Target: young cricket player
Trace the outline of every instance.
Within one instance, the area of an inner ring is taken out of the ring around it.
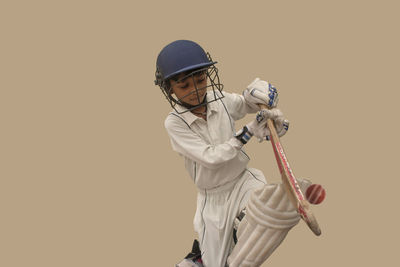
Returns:
[[[281,111],[277,109],[278,95],[276,88],[269,83],[257,78],[249,84],[242,94],[222,92],[223,86],[220,81],[216,64],[198,43],[187,40],[177,40],[165,46],[158,55],[156,65],[156,85],[158,85],[173,109],[166,117],[165,124],[173,149],[183,157],[185,167],[198,190],[197,201],[197,208],[194,218],[194,225],[199,241],[195,241],[192,252],[176,266],[203,266],[210,267],[241,266],[260,266],[283,240],[290,229],[297,224],[300,218],[284,191],[281,184],[267,184],[262,171],[248,167],[249,157],[243,148],[254,135],[259,141],[268,140],[269,131],[265,121],[269,118],[273,120],[279,136],[283,136],[288,129],[289,122],[285,120]],[[257,113],[253,119],[236,133],[235,122],[249,113]],[[308,186],[310,182],[302,181],[302,190]],[[259,104],[265,105],[270,109],[260,109]]]

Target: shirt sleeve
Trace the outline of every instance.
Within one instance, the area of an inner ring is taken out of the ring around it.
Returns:
[[[251,113],[255,113],[259,110],[257,110],[249,106],[246,102],[243,95],[232,93],[224,92],[224,101],[226,105],[226,107],[228,111],[231,116],[235,121],[240,119],[244,117],[246,114]]]
[[[170,138],[172,147],[175,151],[188,158],[210,169],[216,169],[220,167],[225,163],[235,158],[243,145],[237,138],[233,137],[225,143],[213,145],[207,143],[196,133],[195,133],[185,121],[179,117],[170,114],[165,121],[165,127]]]

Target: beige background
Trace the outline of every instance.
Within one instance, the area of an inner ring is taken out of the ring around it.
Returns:
[[[0,53],[0,114],[1,118],[0,145],[0,266],[172,266],[187,253],[195,236],[192,225],[196,191],[184,169],[182,160],[172,149],[162,123],[170,108],[158,88],[153,85],[156,55],[163,46],[176,39],[191,39],[201,44],[217,60],[225,90],[240,93],[255,76],[270,81],[280,90],[280,107],[291,122],[291,129],[282,141],[295,174],[325,185],[328,193],[327,201],[313,208],[324,234],[316,238],[302,222],[292,230],[283,244],[263,266],[376,266],[382,263],[393,266],[397,260],[399,232],[398,197],[399,179],[397,169],[399,142],[398,112],[399,30],[398,5],[393,1],[229,1],[3,1],[0,5],[1,48]],[[253,140],[246,148],[252,159],[251,166],[261,169],[272,183],[280,180],[269,143],[259,144]],[[250,120],[249,116],[236,124],[238,128]]]

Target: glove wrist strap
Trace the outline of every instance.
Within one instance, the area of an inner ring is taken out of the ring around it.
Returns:
[[[245,125],[244,127],[235,134],[235,136],[242,144],[246,144],[251,138],[253,135]]]

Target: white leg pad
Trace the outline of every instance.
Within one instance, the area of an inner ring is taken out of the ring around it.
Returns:
[[[290,201],[286,193],[282,184],[268,184],[263,187],[254,191],[250,198],[246,208],[246,214],[240,223],[237,232],[238,241],[228,259],[228,263],[230,267],[251,267],[260,266],[282,242],[291,228],[299,222],[300,217]],[[299,183],[302,189],[308,187],[311,183],[305,180],[300,180]]]

